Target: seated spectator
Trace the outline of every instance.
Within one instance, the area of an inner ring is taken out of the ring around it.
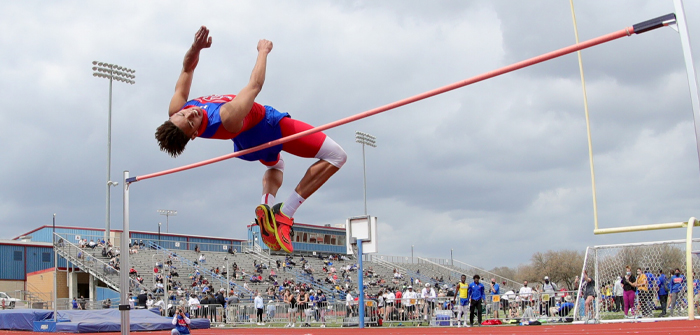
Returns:
[[[134,276],[138,276],[137,269],[136,271],[134,267],[131,267],[130,271],[129,269],[129,274]]]
[[[107,249],[105,248],[103,248],[101,252],[102,257],[106,257],[108,256]]]
[[[202,264],[206,263],[206,258],[204,254],[202,253],[199,258],[199,262]]]

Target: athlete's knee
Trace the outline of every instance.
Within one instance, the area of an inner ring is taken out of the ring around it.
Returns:
[[[333,140],[329,137],[327,135],[319,151],[315,157],[316,158],[326,161],[338,168],[340,168],[346,163],[347,159],[347,155],[345,151]]]
[[[278,155],[278,159],[277,162],[266,162],[261,160],[259,161],[269,169],[276,169],[281,171],[284,172],[285,163],[281,155]]]

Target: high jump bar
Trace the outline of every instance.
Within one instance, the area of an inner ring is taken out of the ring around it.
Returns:
[[[676,23],[676,15],[671,13],[639,23],[612,33],[595,38],[563,48],[525,60],[461,81],[435,89],[351,116],[320,126],[295,134],[247,149],[191,164],[150,174],[132,177],[126,180],[128,184],[138,181],[175,173],[211,164],[285,143],[311,134],[342,125],[434,96],[526,67],[594,46],[634,34],[639,34]]]

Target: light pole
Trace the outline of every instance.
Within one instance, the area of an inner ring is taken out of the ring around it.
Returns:
[[[366,188],[366,175],[365,152],[365,145],[377,148],[376,147],[376,137],[366,133],[358,131],[356,131],[356,142],[362,144],[363,162],[363,179],[364,201],[364,214],[367,215],[367,209]]]
[[[56,245],[55,232],[56,212],[53,215],[52,228],[53,226],[52,232],[53,230],[52,237],[54,253],[54,263],[53,284],[53,311],[54,313],[53,322],[57,322],[57,264],[57,256]],[[66,270],[66,275],[69,275]]]
[[[230,291],[230,285],[229,266],[229,261],[228,257],[223,258],[226,262],[227,286],[227,290],[226,294],[225,299],[227,299]]]
[[[411,256],[412,254],[411,258],[412,262],[411,262],[413,265],[414,253],[414,245],[411,245]]]
[[[101,78],[109,79],[109,96],[108,119],[107,144],[107,178],[106,201],[106,227],[104,235],[105,241],[109,240],[110,228],[110,200],[111,186],[117,186],[118,182],[111,181],[111,136],[112,92],[112,82],[114,80],[130,84],[135,84],[135,74],[134,76],[135,70],[130,69],[113,64],[95,61],[93,61],[92,64],[93,76]]]
[[[158,241],[159,241],[158,245],[161,246],[161,227],[162,223],[160,221],[158,224]]]
[[[451,258],[450,257],[451,262],[451,266],[455,266],[453,264],[453,249],[451,249],[451,254],[450,252]]]
[[[178,211],[174,210],[160,209],[156,211],[161,215],[165,215],[166,217],[166,233],[169,233],[169,216],[176,216]]]

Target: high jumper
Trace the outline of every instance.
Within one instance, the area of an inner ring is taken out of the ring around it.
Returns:
[[[187,143],[198,137],[233,141],[235,152],[247,149],[314,128],[306,123],[291,118],[288,113],[278,111],[272,107],[259,104],[254,101],[262,89],[265,79],[267,58],[273,47],[272,41],[262,39],[257,43],[258,56],[248,84],[236,95],[213,95],[189,99],[189,95],[194,72],[199,60],[200,50],[211,47],[212,41],[207,27],[203,26],[196,32],[193,44],[185,54],[182,71],[176,84],[175,91],[168,109],[169,119],[157,128],[155,135],[161,149],[175,158],[183,152]],[[262,240],[273,251],[283,250],[289,253],[293,251],[292,238],[295,213],[299,206],[343,166],[347,159],[345,151],[334,141],[322,132],[316,132],[310,135],[257,151],[238,156],[246,161],[259,161],[267,167],[262,180],[262,203],[255,208],[256,222],[260,225]],[[295,189],[285,202],[275,204],[275,198],[283,180],[284,162],[281,150],[300,157],[318,159],[309,168]]]

